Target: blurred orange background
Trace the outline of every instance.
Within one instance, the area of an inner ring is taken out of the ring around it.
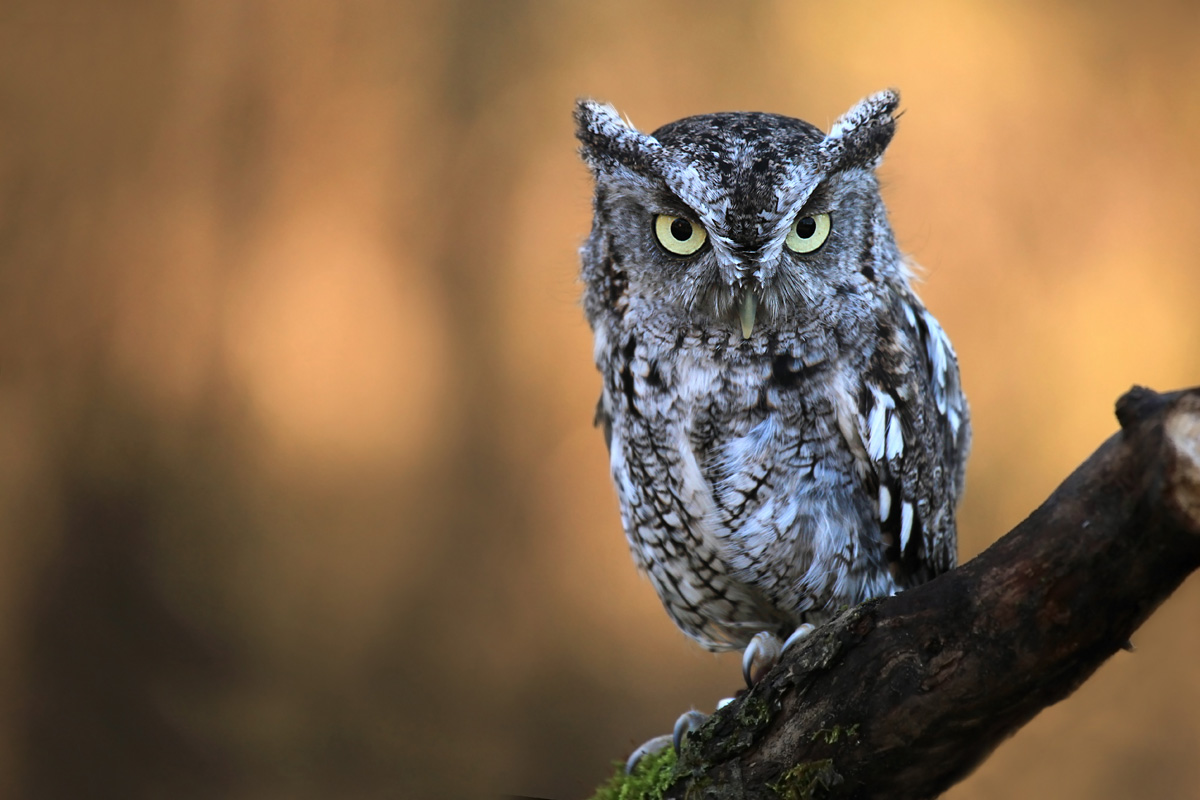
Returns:
[[[977,431],[959,531],[965,561],[1024,517],[1116,427],[1112,402],[1135,382],[1163,390],[1200,384],[1200,7],[1192,4],[1031,2],[799,3],[315,2],[9,0],[0,10],[0,793],[6,797],[414,798],[513,793],[562,798],[586,795],[634,745],[739,688],[736,656],[709,656],[675,630],[625,550],[601,434],[590,427],[599,382],[578,297],[577,250],[590,226],[590,181],[575,152],[570,109],[577,95],[611,100],[645,131],[691,113],[752,108],[796,115],[825,127],[864,94],[897,85],[906,111],[881,173],[900,244],[926,268],[921,294],[955,341]],[[1075,697],[1043,712],[948,798],[1200,796],[1200,585],[1189,581]]]

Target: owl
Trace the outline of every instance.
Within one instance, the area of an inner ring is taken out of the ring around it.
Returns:
[[[581,152],[595,181],[593,227],[581,251],[585,312],[594,334],[594,358],[604,383],[596,414],[605,435],[625,533],[636,564],[647,575],[671,618],[685,634],[712,651],[743,650],[754,641],[779,641],[828,618],[840,609],[915,586],[956,565],[955,507],[962,492],[971,432],[955,354],[943,329],[912,290],[912,270],[895,242],[875,172],[895,129],[898,93],[886,90],[860,101],[825,133],[805,121],[767,113],[721,113],[683,118],[646,135],[621,118],[611,106],[580,100],[575,113]]]

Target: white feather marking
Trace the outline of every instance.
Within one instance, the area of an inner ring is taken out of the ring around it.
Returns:
[[[916,328],[916,318],[912,307],[909,303],[905,302],[902,304],[905,315],[911,327]]]
[[[939,385],[944,387],[946,383],[948,363],[947,352],[948,343],[945,334],[935,317],[926,310],[923,315],[929,331],[929,338],[927,344],[927,350],[932,364],[935,377]]]
[[[872,460],[877,462],[882,460],[884,455],[887,417],[887,412],[882,406],[876,405],[871,410],[868,416],[868,435],[867,446],[868,454]]]
[[[836,418],[839,430],[854,456],[855,468],[862,477],[867,477],[873,470],[870,457],[865,448],[863,422],[858,412],[857,389],[852,391],[846,386],[847,380],[840,371],[834,377],[833,392]]]
[[[891,501],[891,494],[887,486],[881,484],[879,488],[879,518],[881,522],[886,521],[890,513]]]
[[[596,328],[594,337],[593,358],[598,365],[609,351],[609,338],[608,329],[602,325]]]
[[[914,512],[913,506],[910,502],[904,501],[901,507],[901,520],[900,549],[902,553],[906,548],[911,534]]]
[[[623,441],[618,431],[614,428],[610,445],[610,471],[614,478],[619,495],[628,502],[632,503],[636,496],[636,491],[626,469]]]
[[[887,428],[886,449],[886,456],[890,461],[900,455],[903,449],[903,443],[900,420],[898,414],[890,414]]]
[[[677,451],[680,457],[679,466],[681,480],[679,486],[679,496],[683,509],[690,516],[689,531],[702,542],[714,550],[719,550],[721,538],[714,525],[716,514],[710,486],[703,474],[685,432],[681,429],[677,434]]]
[[[867,425],[867,448],[869,457],[876,462],[883,460],[886,447],[887,431],[889,415],[888,411],[894,408],[894,402],[891,397],[875,388],[871,387],[874,402],[868,414]]]
[[[794,523],[800,508],[800,504],[794,497],[790,497],[788,502],[783,503],[779,508],[774,519],[777,527],[780,531],[789,531]]]
[[[936,319],[927,310],[923,315],[928,328],[929,336],[927,343],[927,350],[935,380],[934,391],[935,402],[940,413],[949,414],[948,408],[947,387],[951,377],[950,366],[953,351],[948,339]]]

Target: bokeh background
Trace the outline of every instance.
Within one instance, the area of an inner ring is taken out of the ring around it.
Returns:
[[[515,793],[558,798],[585,796],[633,746],[739,687],[736,657],[707,655],[674,629],[625,551],[601,435],[590,426],[598,386],[576,284],[577,250],[590,225],[590,181],[575,154],[570,109],[577,95],[611,100],[645,130],[687,114],[745,108],[789,113],[825,127],[863,94],[900,86],[905,112],[881,174],[901,245],[926,267],[921,293],[956,342],[977,431],[960,527],[962,559],[973,556],[1020,520],[1116,427],[1111,405],[1133,383],[1166,390],[1200,383],[1200,5],[1112,2],[662,3],[139,0],[8,0],[0,5],[0,796],[19,798],[413,798]],[[1089,684],[1018,733],[949,798],[1200,796],[1200,585],[1189,581]]]

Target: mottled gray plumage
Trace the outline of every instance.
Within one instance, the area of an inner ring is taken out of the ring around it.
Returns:
[[[970,434],[955,356],[947,337],[910,288],[908,269],[892,235],[874,171],[894,131],[898,95],[889,91],[864,99],[834,125],[828,135],[800,120],[762,113],[726,113],[685,118],[644,135],[608,106],[582,100],[575,111],[583,155],[595,178],[594,224],[582,253],[586,313],[595,335],[595,360],[604,380],[597,418],[605,427],[625,531],[636,563],[649,577],[673,620],[690,636],[712,650],[741,649],[761,630],[785,637],[804,622],[820,622],[839,608],[916,585],[955,565],[955,506],[962,491]]]

